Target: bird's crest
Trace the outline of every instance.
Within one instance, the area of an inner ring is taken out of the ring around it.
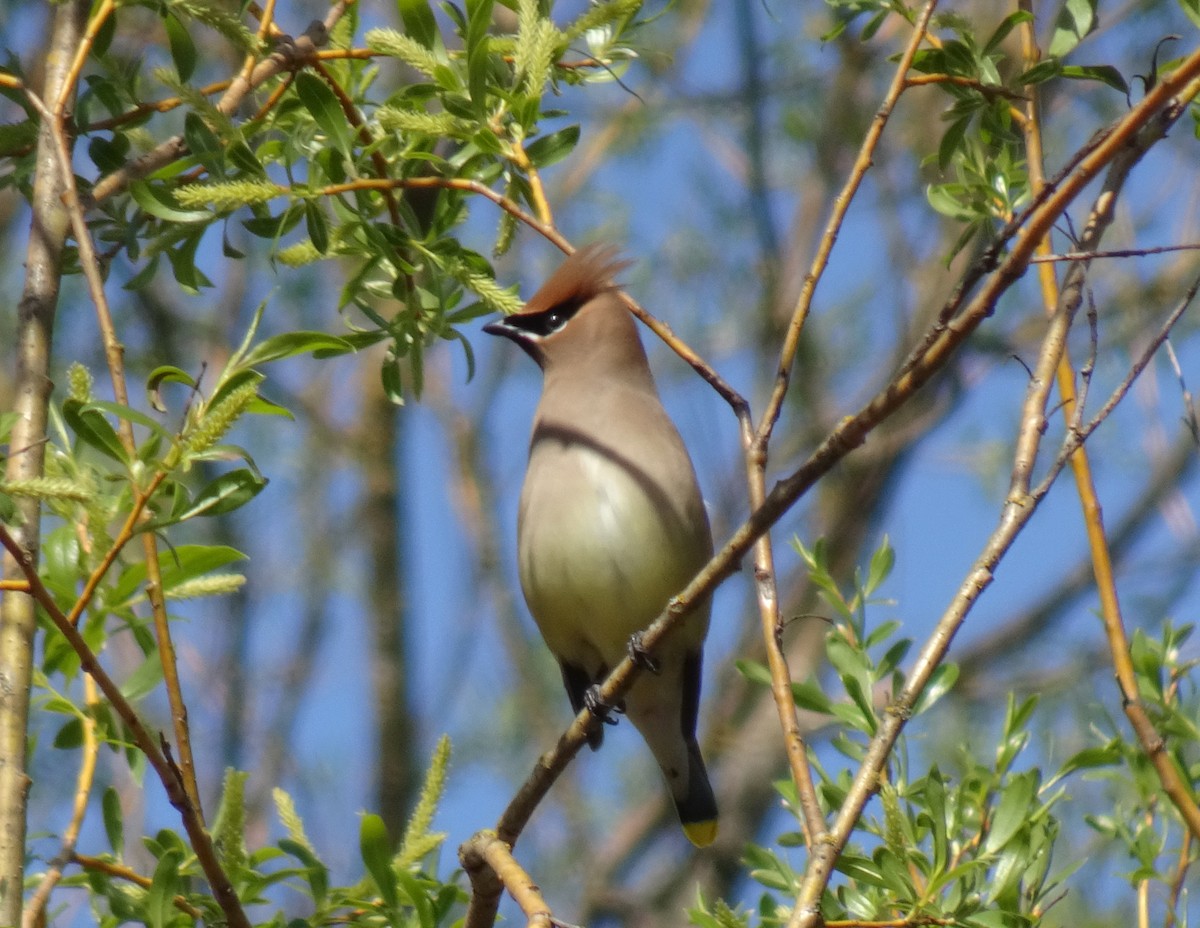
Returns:
[[[542,312],[570,303],[581,304],[596,296],[617,286],[611,278],[632,262],[617,259],[617,247],[607,244],[595,244],[581,248],[570,256],[566,260],[525,305],[521,315],[530,315]]]

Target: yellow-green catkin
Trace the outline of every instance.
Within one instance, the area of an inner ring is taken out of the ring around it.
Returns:
[[[88,402],[92,397],[93,378],[87,368],[78,362],[73,362],[68,369],[68,381],[70,397],[80,402]]]
[[[196,426],[185,438],[186,447],[193,454],[201,453],[220,441],[257,395],[258,381],[249,381],[234,390],[217,404],[206,411]]]

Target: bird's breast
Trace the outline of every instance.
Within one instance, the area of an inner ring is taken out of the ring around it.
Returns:
[[[609,668],[623,656],[629,636],[647,625],[708,559],[710,540],[690,465],[684,458],[682,487],[664,479],[658,457],[639,463],[594,440],[572,435],[569,428],[548,428],[535,435],[519,511],[518,556],[522,586],[531,611],[550,647],[559,657],[591,665],[598,651]],[[688,623],[687,636],[702,640],[705,622]]]

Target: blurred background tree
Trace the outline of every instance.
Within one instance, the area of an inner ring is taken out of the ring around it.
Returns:
[[[530,364],[478,338],[478,316],[515,307],[559,261],[559,246],[614,240],[632,260],[625,287],[748,402],[756,423],[771,401],[785,331],[811,297],[765,464],[766,487],[792,472],[901,369],[966,274],[993,272],[1044,197],[1037,192],[1172,75],[1192,74],[1199,14],[1191,2],[941,3],[924,31],[921,5],[879,0],[801,4],[681,2],[243,5],[174,0],[164,4],[5,5],[4,271],[23,309],[0,315],[0,409],[22,412],[30,318],[52,327],[50,439],[44,484],[16,415],[0,420],[8,447],[0,513],[18,541],[37,548],[36,510],[45,507],[43,577],[64,610],[84,602],[84,634],[151,726],[180,743],[179,713],[157,668],[177,665],[196,771],[194,803],[214,819],[226,767],[244,771],[244,842],[254,848],[294,835],[272,790],[286,788],[336,882],[369,873],[386,901],[357,812],[374,811],[394,839],[405,831],[439,735],[449,733],[456,753],[436,822],[454,844],[495,823],[521,781],[570,721],[557,674],[515,590],[515,510],[537,380]],[[786,921],[810,857],[768,678],[760,597],[775,583],[782,652],[801,691],[796,698],[826,820],[841,803],[912,657],[956,595],[1012,497],[1013,454],[1038,423],[1026,400],[1053,330],[1046,317],[1072,264],[1048,261],[1013,276],[987,319],[775,525],[773,576],[751,554],[716,596],[701,731],[723,814],[718,844],[694,853],[679,838],[652,763],[622,724],[603,751],[567,767],[516,849],[558,917],[602,924],[737,923],[715,900]],[[1123,713],[1094,574],[1098,550],[1067,478],[1048,495],[958,635],[934,705],[913,720],[823,902],[824,917],[998,925],[1052,922],[1182,924],[1200,837],[1171,803]],[[1200,772],[1195,660],[1197,431],[1192,395],[1200,351],[1194,309],[1087,446],[1142,696],[1193,801]],[[82,757],[100,758],[78,846],[48,904],[54,922],[150,918],[153,886],[122,911],[117,878],[99,888],[102,851],[163,888],[173,851],[132,837],[180,825],[135,751],[101,751],[89,738],[127,745],[129,732],[96,704],[59,632],[44,620],[34,654],[29,801],[5,807],[28,819],[27,900],[64,849]],[[1132,367],[1197,274],[1194,250],[1145,251],[1198,242],[1194,87],[1182,80],[1185,114],[1129,168],[1103,248],[1126,252],[1091,262],[1068,344],[1089,419]],[[740,422],[668,345],[646,333],[653,367],[697,464],[720,542],[751,512]],[[54,183],[54,140],[26,90],[51,103],[64,80],[73,93],[74,167],[131,399],[120,397],[74,235],[61,256],[62,295],[37,292],[37,274],[61,276],[31,227],[66,233],[59,189],[39,200],[34,178]],[[80,593],[157,467],[165,472],[144,510],[166,543],[123,546],[92,603]],[[167,590],[175,661],[166,658],[142,564],[148,556],[221,588]],[[1076,251],[1102,186],[1096,179],[1054,215],[1051,252]],[[1061,392],[1050,394],[1038,480],[1075,432]],[[838,204],[848,206],[815,295],[805,285]],[[23,572],[6,565],[5,628],[18,627]],[[222,402],[250,383],[240,411],[214,426]],[[867,151],[871,168],[851,198],[839,198]],[[424,858],[419,873],[449,878],[450,859]],[[897,58],[915,40],[915,57],[897,85]],[[152,416],[157,432],[109,402]]]

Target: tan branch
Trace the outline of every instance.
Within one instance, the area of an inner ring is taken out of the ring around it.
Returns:
[[[477,849],[479,854],[517,903],[526,917],[528,926],[547,926],[554,923],[552,912],[542,896],[539,888],[512,855],[511,848],[493,834],[480,840]]]

